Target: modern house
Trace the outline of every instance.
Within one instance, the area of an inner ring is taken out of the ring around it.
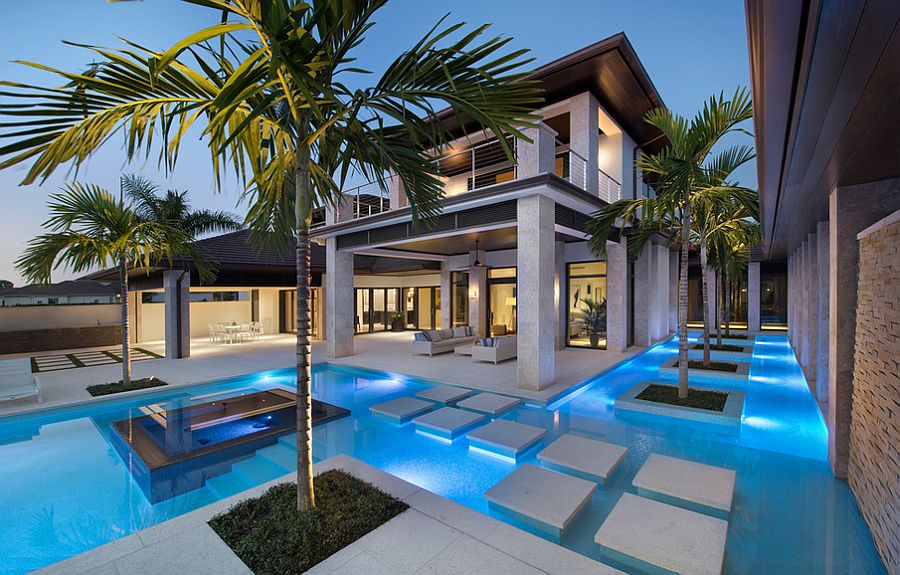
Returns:
[[[900,3],[846,0],[799,2],[752,0],[746,1],[765,256],[768,260],[787,260],[789,277],[789,338],[827,423],[830,461],[835,476],[847,478],[890,574],[900,572],[900,371],[900,140],[895,132],[900,122]]]
[[[45,285],[36,284],[15,288],[0,289],[0,307],[43,305],[105,304],[118,303],[118,287],[107,282],[84,280],[77,280]]]

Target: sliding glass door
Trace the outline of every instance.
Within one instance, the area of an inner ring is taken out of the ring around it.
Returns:
[[[487,284],[488,292],[488,319],[487,332],[493,335],[503,335],[516,333],[517,325],[517,301],[516,268],[496,268],[488,270]]]

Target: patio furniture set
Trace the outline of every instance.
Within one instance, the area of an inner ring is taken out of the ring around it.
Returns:
[[[460,326],[452,328],[419,332],[415,334],[413,344],[413,354],[425,354],[429,356],[453,351],[455,355],[469,355],[476,361],[486,361],[496,364],[502,361],[515,358],[517,354],[517,344],[515,335],[480,338],[474,335],[474,329],[470,326]]]
[[[263,328],[261,322],[254,321],[243,323],[232,323],[228,324],[224,323],[208,324],[209,332],[209,343],[222,343],[229,344],[240,343],[258,340],[263,333]]]

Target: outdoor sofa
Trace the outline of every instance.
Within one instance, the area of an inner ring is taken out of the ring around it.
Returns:
[[[472,360],[493,362],[496,366],[498,362],[517,357],[517,345],[516,336],[497,336],[476,341],[472,349]]]
[[[455,347],[468,344],[472,344],[477,339],[471,326],[461,326],[452,328],[419,332],[414,335],[413,348],[413,354],[425,354],[430,356],[443,353],[452,352]]]

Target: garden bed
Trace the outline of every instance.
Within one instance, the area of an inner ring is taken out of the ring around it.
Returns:
[[[678,396],[678,386],[658,384],[651,384],[636,396],[635,399],[680,406],[722,412],[728,398],[728,393],[699,389],[689,389],[688,397],[683,399]]]
[[[211,519],[209,525],[256,575],[299,575],[409,508],[407,504],[342,471],[332,470],[316,476],[314,480],[317,506],[315,510],[301,513],[296,510],[296,485],[292,483],[276,485],[258,498],[242,501],[225,513]]]
[[[163,386],[167,386],[167,383],[154,377],[149,377],[140,379],[133,380],[127,385],[123,384],[122,380],[112,383],[90,385],[85,389],[94,397],[137,390]]]
[[[736,363],[717,361],[711,361],[707,367],[702,360],[688,360],[688,368],[693,369],[736,373],[738,370],[738,366]],[[679,363],[677,361],[671,366],[678,369]]]
[[[731,344],[724,344],[720,345],[714,344],[710,344],[710,351],[717,351],[736,352],[743,353],[746,346]],[[691,349],[696,350],[703,350],[704,347],[702,343],[694,345]]]

